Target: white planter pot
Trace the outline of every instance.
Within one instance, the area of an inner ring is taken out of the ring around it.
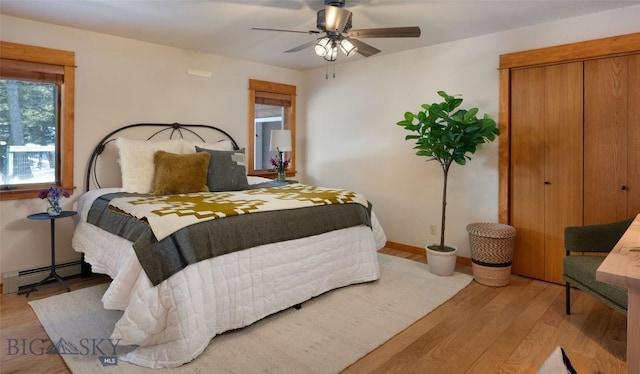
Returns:
[[[427,262],[431,273],[442,276],[449,276],[453,274],[455,270],[456,261],[457,257],[457,247],[447,244],[446,245],[456,249],[450,252],[445,252],[430,250],[427,245],[426,250]]]

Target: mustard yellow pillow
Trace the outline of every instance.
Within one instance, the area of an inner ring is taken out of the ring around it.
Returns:
[[[200,192],[210,191],[206,185],[210,156],[208,152],[200,152],[193,154],[178,154],[162,151],[155,151],[154,156],[155,176],[154,195],[162,195]]]

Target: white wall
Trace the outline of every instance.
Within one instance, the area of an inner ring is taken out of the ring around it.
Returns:
[[[429,224],[440,225],[442,186],[442,171],[437,163],[426,163],[425,158],[415,156],[412,142],[403,140],[407,132],[396,124],[406,111],[418,112],[421,104],[441,101],[436,91],[444,90],[450,94],[463,94],[465,107],[478,107],[498,121],[499,104],[497,68],[500,54],[604,37],[639,32],[640,5],[522,29],[453,42],[401,53],[379,56],[335,66],[336,78],[325,79],[325,68],[304,72],[306,119],[298,132],[299,155],[307,173],[302,176],[306,182],[362,191],[372,203],[390,241],[420,247],[438,241],[440,235],[429,235]],[[484,221],[498,222],[498,141],[481,147],[466,166],[453,165],[449,175],[446,241],[458,246],[462,256],[469,257],[467,223]],[[347,60],[344,56],[339,56],[338,62]],[[375,47],[375,38],[370,41]]]
[[[243,147],[247,143],[248,99],[248,80],[251,78],[301,86],[302,74],[297,71],[174,48],[4,16],[0,16],[0,34],[3,41],[7,41],[72,51],[76,52],[75,151],[74,164],[74,176],[76,192],[70,199],[63,199],[63,209],[71,209],[83,187],[87,160],[96,143],[111,130],[127,124],[140,122],[183,123],[201,123],[215,125],[227,130]],[[49,222],[27,220],[27,214],[43,211],[45,204],[41,199],[0,201],[0,272],[50,265]],[[63,219],[56,222],[56,254],[58,263],[79,259],[79,255],[71,249],[72,219]],[[212,78],[204,78],[185,74],[188,68],[212,72]]]

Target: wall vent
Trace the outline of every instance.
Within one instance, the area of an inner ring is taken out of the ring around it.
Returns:
[[[49,275],[51,268],[50,266],[46,266],[37,268],[6,272],[2,274],[2,293],[5,294],[18,292],[23,287],[30,286],[36,284]],[[81,260],[60,264],[56,264],[56,273],[63,278],[71,276],[80,275],[81,271]]]

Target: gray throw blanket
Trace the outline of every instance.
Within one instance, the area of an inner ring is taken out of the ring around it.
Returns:
[[[246,214],[203,222],[186,227],[161,240],[157,241],[150,228],[145,222],[108,207],[112,198],[127,196],[148,196],[128,193],[113,193],[104,195],[95,200],[89,212],[87,221],[103,229],[133,242],[133,247],[141,265],[154,286],[191,264],[217,256],[265,244],[317,235],[339,229],[362,225],[371,226],[371,203],[367,209],[360,204],[335,204]]]

